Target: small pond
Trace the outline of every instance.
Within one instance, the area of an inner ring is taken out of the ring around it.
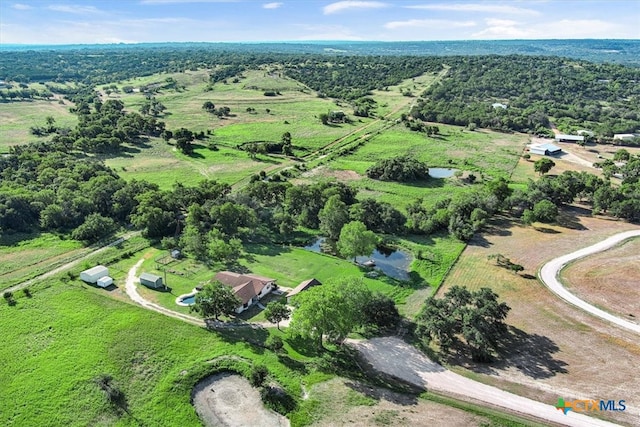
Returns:
[[[455,173],[458,169],[450,168],[441,168],[436,167],[432,168],[429,168],[429,175],[434,178],[448,178],[454,175]]]
[[[362,264],[370,260],[375,261],[375,269],[379,270],[387,276],[400,280],[409,280],[409,271],[412,258],[411,254],[405,251],[392,249],[384,247],[379,247],[369,256],[361,256],[356,258],[358,263]],[[331,245],[324,237],[320,237],[311,244],[304,247],[304,249],[315,252],[331,253],[335,252],[331,247]]]

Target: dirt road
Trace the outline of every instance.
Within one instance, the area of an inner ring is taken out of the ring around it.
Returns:
[[[4,292],[15,292],[19,290],[41,281],[61,272],[68,270],[74,267],[84,260],[100,253],[111,247],[116,246],[135,235],[141,234],[139,230],[138,231],[130,232],[124,235],[120,238],[111,243],[97,249],[77,259],[60,266],[43,274],[21,283],[6,289]]]
[[[585,311],[633,332],[640,333],[640,325],[615,316],[596,307],[582,300],[564,288],[558,279],[558,274],[562,268],[572,261],[592,254],[606,250],[625,240],[635,237],[640,237],[640,230],[633,230],[621,233],[610,237],[596,244],[554,259],[546,263],[539,271],[539,277],[544,284],[553,292],[560,297],[571,304]]]
[[[506,410],[559,425],[580,427],[615,426],[616,424],[593,418],[571,411],[566,414],[554,407],[555,402],[543,403],[507,392],[494,387],[477,382],[452,372],[429,359],[415,348],[396,337],[372,338],[365,341],[347,340],[348,344],[356,348],[371,365],[373,369],[406,381],[419,387]]]

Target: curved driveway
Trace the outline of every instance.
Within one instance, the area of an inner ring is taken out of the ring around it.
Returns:
[[[602,310],[584,301],[573,294],[563,287],[558,278],[560,270],[573,261],[608,249],[628,239],[635,237],[640,237],[640,230],[632,230],[626,232],[620,233],[610,237],[598,243],[563,256],[554,259],[548,262],[540,269],[539,274],[540,279],[550,290],[563,299],[573,305],[595,316],[608,321],[633,332],[640,334],[640,325],[616,316]]]

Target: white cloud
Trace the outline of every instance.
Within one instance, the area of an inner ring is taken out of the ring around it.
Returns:
[[[33,7],[25,4],[24,4],[17,3],[12,5],[12,8],[18,10],[28,10],[33,9]]]
[[[485,20],[486,28],[471,35],[476,39],[512,39],[516,38],[525,39],[569,39],[592,38],[628,38],[634,31],[630,26],[596,19],[574,20],[566,19],[555,21],[534,23],[490,18]]]
[[[509,5],[505,5],[481,3],[465,3],[463,4],[434,4],[422,5],[406,6],[406,8],[442,11],[461,12],[497,13],[505,14],[526,15],[540,15],[540,12],[532,9],[518,7]]]
[[[66,13],[77,14],[94,14],[105,13],[97,8],[93,6],[73,5],[51,5],[46,8],[49,10]]]
[[[454,21],[448,20],[426,19],[411,19],[413,20],[399,21],[392,21],[384,24],[384,28],[389,29],[412,28],[427,28],[440,29],[455,28],[472,27],[478,25],[473,21]]]
[[[275,9],[279,8],[284,5],[283,4],[282,2],[274,2],[270,3],[267,3],[262,6],[265,9]]]
[[[343,11],[349,9],[376,9],[390,6],[386,3],[375,1],[363,1],[347,0],[345,1],[340,1],[332,3],[324,7],[323,10],[324,14],[327,15]]]

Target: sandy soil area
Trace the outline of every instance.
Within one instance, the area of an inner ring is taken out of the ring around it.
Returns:
[[[562,281],[568,289],[579,297],[606,310],[635,323],[640,323],[640,237],[626,242],[605,252],[593,255],[573,263],[565,268],[561,273]]]
[[[274,427],[289,426],[289,421],[284,417],[269,410],[264,407],[258,390],[252,387],[246,379],[236,374],[222,373],[205,378],[197,384],[193,392],[193,404],[204,425],[208,427]]]

